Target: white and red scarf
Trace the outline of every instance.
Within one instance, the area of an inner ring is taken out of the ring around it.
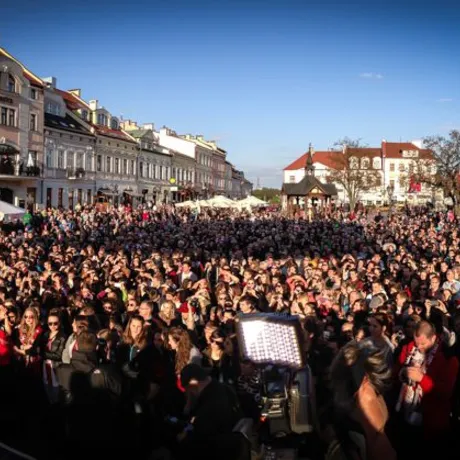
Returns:
[[[420,426],[422,422],[421,403],[423,396],[423,391],[420,383],[409,381],[402,385],[398,400],[396,407],[397,412],[403,411],[404,417],[408,424],[416,426]],[[419,367],[425,375],[433,360],[439,345],[439,340],[436,340],[434,346],[426,353],[421,352],[418,348],[414,346],[406,358],[402,372],[408,367]]]

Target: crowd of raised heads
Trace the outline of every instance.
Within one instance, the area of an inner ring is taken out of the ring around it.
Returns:
[[[311,458],[387,459],[410,458],[431,451],[448,459],[459,429],[460,387],[457,377],[460,348],[460,258],[458,222],[453,213],[425,208],[406,208],[390,215],[360,210],[350,213],[338,208],[309,216],[286,217],[279,212],[219,210],[188,211],[170,205],[152,208],[115,207],[104,213],[87,206],[74,211],[53,209],[29,214],[24,221],[0,226],[0,331],[1,441],[40,459],[79,458],[91,451],[112,456],[152,459],[153,453],[166,447],[179,460],[192,451],[194,441],[201,448],[201,458],[224,458],[215,439],[227,428],[208,406],[204,416],[198,409],[204,397],[190,389],[190,381],[208,382],[197,369],[204,369],[211,380],[231,389],[229,400],[235,395],[240,416],[253,420],[255,430],[259,429],[263,389],[260,366],[241,356],[234,327],[240,316],[263,312],[279,312],[298,316],[305,336],[307,361],[314,377],[316,423]],[[170,419],[192,420],[180,436],[171,436]],[[179,448],[185,437],[189,439],[188,449]]]

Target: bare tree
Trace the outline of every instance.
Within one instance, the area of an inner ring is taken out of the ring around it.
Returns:
[[[414,169],[414,175],[412,180],[430,185],[435,188],[442,190],[445,197],[451,197],[455,206],[455,211],[458,216],[460,209],[460,131],[454,130],[449,133],[449,138],[438,136],[432,136],[424,139],[424,147],[431,152],[432,158],[417,162]]]
[[[363,192],[372,190],[381,185],[381,175],[379,170],[375,170],[371,161],[361,159],[369,159],[365,152],[366,146],[361,145],[360,139],[355,140],[347,138],[338,141],[334,144],[334,148],[340,147],[341,151],[333,155],[333,161],[332,168],[327,178],[327,182],[341,185],[347,196],[351,209],[354,209]]]

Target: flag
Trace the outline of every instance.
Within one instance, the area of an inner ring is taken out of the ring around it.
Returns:
[[[416,179],[412,176],[410,180],[409,187],[409,193],[420,193],[421,191],[421,183],[416,181]]]

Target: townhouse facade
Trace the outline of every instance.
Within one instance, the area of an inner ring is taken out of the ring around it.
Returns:
[[[95,99],[85,102],[80,89],[64,90],[58,88],[56,77],[39,78],[5,50],[0,47],[0,199],[19,206],[71,208],[104,200],[114,204],[127,203],[137,204],[148,200],[164,203],[195,198],[209,198],[217,193],[237,198],[243,196],[243,181],[234,179],[234,167],[226,159],[227,153],[214,142],[205,140],[203,136],[181,136],[165,127],[156,132],[153,124],[138,125],[130,120],[123,120],[115,116]]]
[[[0,48],[0,200],[24,207],[43,200],[43,171],[44,133],[44,85],[41,79],[32,73],[4,49]]]
[[[126,120],[121,123],[122,128],[138,142],[139,149],[138,172],[137,183],[138,181],[138,197],[144,200],[150,200],[154,203],[165,203],[169,201],[171,197],[171,187],[173,187],[170,182],[172,167],[172,154],[170,150],[159,144],[159,135],[155,132],[153,123],[146,123],[139,127],[136,121]]]

